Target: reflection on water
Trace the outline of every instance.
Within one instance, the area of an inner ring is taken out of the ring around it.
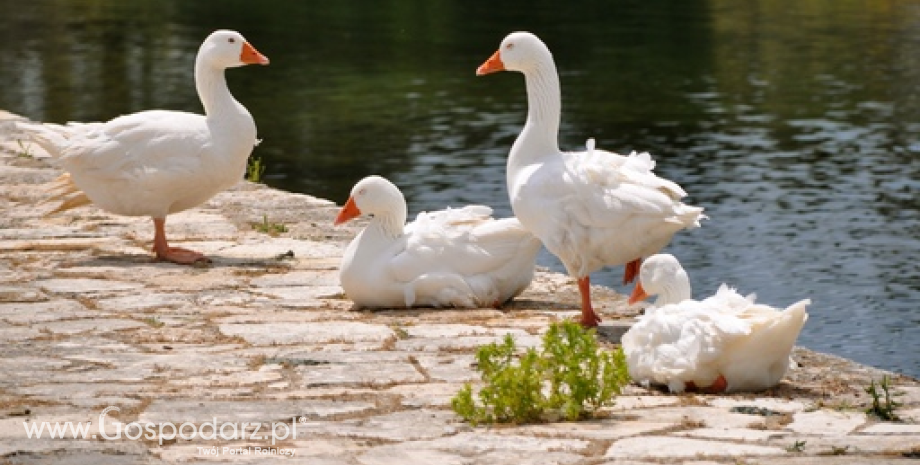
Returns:
[[[237,28],[273,61],[271,67],[230,71],[230,88],[254,115],[265,142],[255,151],[268,163],[270,184],[343,202],[353,182],[369,173],[385,174],[404,189],[413,212],[469,203],[491,204],[502,216],[510,213],[504,183],[505,157],[525,118],[523,78],[508,72],[476,79],[474,71],[508,31],[524,28],[537,32],[552,48],[562,76],[564,107],[561,143],[571,149],[582,147],[588,136],[610,151],[649,150],[657,157],[659,173],[682,184],[712,218],[700,229],[678,235],[668,250],[678,255],[689,272],[698,296],[711,293],[723,280],[778,306],[809,296],[814,302],[801,344],[920,377],[920,365],[920,187],[920,65],[915,52],[920,41],[920,5],[908,1],[862,2],[845,0],[804,2],[705,0],[635,2],[598,0],[560,9],[557,3],[516,1],[499,10],[484,0],[456,2],[380,1],[371,8],[360,2],[212,2],[87,0],[1,1],[0,27],[0,107],[48,121],[107,119],[122,113],[154,107],[199,111],[190,70],[199,41],[218,27]],[[596,282],[616,286],[618,269],[594,275]],[[555,258],[546,255],[542,264],[561,269]]]

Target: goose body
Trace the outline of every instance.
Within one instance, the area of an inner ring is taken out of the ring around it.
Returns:
[[[247,160],[257,142],[255,123],[249,111],[230,94],[225,78],[225,69],[248,64],[267,64],[269,60],[255,50],[238,32],[222,30],[211,34],[200,47],[195,64],[196,87],[205,110],[205,115],[177,111],[149,110],[118,117],[106,122],[80,123],[73,122],[66,125],[23,123],[17,125],[55,159],[66,172],[57,183],[58,198],[65,200],[59,210],[91,203],[112,213],[129,216],[148,216],[153,218],[155,227],[154,249],[158,258],[181,263],[191,263],[205,259],[200,253],[168,246],[165,233],[165,216],[197,206],[240,181],[245,173]]]
[[[346,295],[359,307],[482,307],[497,306],[515,297],[531,283],[540,242],[513,218],[493,219],[491,208],[477,205],[419,214],[414,222],[406,224],[407,208],[404,197],[397,187],[382,177],[370,176],[357,183],[335,222],[340,224],[364,213],[373,217],[367,227],[358,234],[345,251],[340,270],[341,284]]]
[[[567,152],[560,151],[557,141],[561,109],[561,97],[557,71],[550,51],[540,39],[530,33],[518,32],[508,35],[502,42],[498,51],[477,70],[478,75],[504,70],[518,71],[524,74],[528,98],[528,116],[523,129],[511,148],[507,164],[507,188],[515,215],[525,227],[541,240],[550,252],[560,258],[570,275],[577,278],[582,299],[582,325],[595,327],[600,320],[591,305],[589,274],[605,266],[627,265],[624,282],[631,282],[637,273],[640,260],[661,250],[678,230],[699,226],[703,208],[686,205],[680,201],[687,193],[678,185],[653,173],[655,163],[648,153],[632,153],[625,156],[594,148],[594,140],[588,140],[586,150]]]
[[[660,295],[656,302],[621,339],[631,377],[635,380],[667,385],[672,392],[681,392],[689,388],[699,388],[713,392],[756,391],[767,389],[779,383],[793,363],[790,356],[796,340],[807,318],[808,299],[797,302],[782,310],[757,303],[754,295],[745,297],[723,284],[714,295],[700,301],[692,300],[689,281],[678,261],[671,255],[661,254],[649,257],[641,267],[639,283],[630,299],[631,303],[652,295]]]

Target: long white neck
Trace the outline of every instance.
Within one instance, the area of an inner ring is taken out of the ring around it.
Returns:
[[[692,298],[692,288],[687,274],[682,270],[675,275],[665,283],[661,283],[657,286],[658,296],[654,305],[658,307],[665,305],[678,303]]]
[[[542,161],[549,157],[559,155],[558,136],[561,114],[561,92],[557,71],[551,56],[549,56],[524,73],[528,100],[528,113],[525,125],[512,147],[507,163],[509,187],[514,184],[513,175],[522,168]]]
[[[199,57],[195,64],[195,81],[198,94],[208,118],[211,119],[219,117],[223,118],[232,114],[242,114],[249,116],[248,111],[232,96],[227,85],[224,69],[215,67]]]
[[[384,237],[391,240],[399,237],[403,235],[407,216],[407,208],[404,203],[400,208],[394,208],[388,211],[375,213],[373,218],[367,228],[369,234],[373,236]]]
[[[548,60],[542,61],[535,65],[534,68],[524,73],[528,100],[528,114],[524,128],[516,143],[527,144],[528,148],[542,148],[549,152],[558,152],[558,136],[561,114],[561,93],[558,75],[555,65],[550,56]]]

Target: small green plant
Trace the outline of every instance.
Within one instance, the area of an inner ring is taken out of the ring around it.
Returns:
[[[541,349],[529,348],[521,356],[516,356],[517,348],[512,335],[506,335],[502,342],[482,346],[476,352],[477,368],[484,384],[478,393],[478,401],[474,398],[472,385],[468,382],[450,402],[456,413],[471,423],[524,423],[541,421],[558,417],[571,421],[591,416],[600,407],[612,405],[615,398],[629,380],[624,355],[619,347],[614,352],[600,351],[593,330],[586,331],[574,321],[560,324],[552,324],[543,338]]]
[[[249,157],[247,164],[246,180],[256,183],[263,183],[263,175],[266,168],[262,161],[261,157]]]
[[[404,340],[410,338],[409,333],[401,324],[397,323],[389,326],[393,331],[398,340],[399,339]]]
[[[279,223],[269,223],[267,219],[267,215],[263,215],[263,221],[260,223],[256,223],[252,224],[252,228],[257,231],[263,233],[273,236],[276,236],[280,234],[288,231],[287,227],[283,224]]]
[[[143,322],[154,328],[159,328],[165,325],[166,324],[161,321],[155,317],[148,317],[143,320]]]
[[[20,150],[17,154],[18,157],[25,158],[35,158],[31,151],[33,146],[24,144],[22,140],[16,140],[17,144]]]
[[[794,444],[786,448],[786,451],[791,452],[795,452],[800,453],[804,451],[804,446],[806,445],[806,441],[802,441],[796,440]]]
[[[890,379],[886,374],[877,384],[874,379],[870,381],[870,386],[864,389],[872,398],[872,404],[866,411],[867,414],[874,415],[883,420],[888,421],[897,421],[901,419],[893,412],[900,404],[892,398]],[[882,388],[880,393],[878,388]]]

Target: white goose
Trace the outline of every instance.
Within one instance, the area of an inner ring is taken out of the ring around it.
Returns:
[[[723,284],[713,296],[701,301],[692,300],[688,276],[675,257],[667,253],[650,257],[642,264],[639,279],[629,302],[634,303],[651,295],[659,295],[655,303],[621,339],[631,377],[635,380],[667,385],[673,393],[696,388],[709,392],[763,390],[778,384],[792,364],[790,354],[807,317],[806,309],[811,300],[800,300],[782,311],[756,302],[754,294],[745,297]]]
[[[358,182],[335,221],[336,226],[365,213],[372,216],[370,223],[349,245],[344,253],[340,272],[341,284],[346,294],[359,307],[496,307],[518,295],[530,284],[534,273],[536,255],[541,243],[513,218],[491,219],[491,208],[477,205],[419,214],[414,222],[406,225],[407,207],[404,196],[394,184],[380,176],[369,176]]]
[[[17,125],[61,164],[66,173],[58,179],[55,198],[64,200],[56,212],[92,203],[112,213],[129,216],[150,216],[155,224],[154,251],[158,259],[184,264],[207,260],[201,253],[169,246],[165,234],[165,216],[200,205],[219,192],[234,185],[242,179],[250,153],[257,143],[255,123],[248,110],[230,94],[225,77],[225,69],[250,64],[269,64],[268,60],[236,31],[220,30],[208,36],[199,48],[195,64],[195,84],[206,115],[175,111],[153,110],[121,116],[107,122],[69,123],[65,126],[49,124],[21,123]]]
[[[512,146],[507,163],[507,186],[515,215],[523,225],[541,240],[548,250],[560,258],[570,275],[577,278],[582,302],[581,324],[595,327],[600,320],[593,310],[590,295],[590,273],[603,267],[627,264],[624,283],[632,281],[637,273],[641,258],[656,253],[664,247],[678,230],[699,226],[703,209],[679,202],[686,194],[680,186],[653,173],[654,163],[648,153],[635,153],[625,156],[594,149],[593,140],[589,140],[586,152],[560,152],[557,141],[560,121],[561,103],[559,80],[551,53],[541,40],[531,33],[517,32],[507,36],[493,55],[477,69],[477,76],[503,70],[518,71],[524,73],[528,98],[528,114],[524,128]]]

